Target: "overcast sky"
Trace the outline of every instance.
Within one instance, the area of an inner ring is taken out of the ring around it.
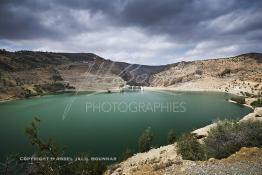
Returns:
[[[262,0],[0,0],[0,48],[4,48],[8,50],[34,50],[64,52],[92,52],[105,58],[132,63],[148,64],[153,65],[177,62],[183,60],[190,60],[232,56],[248,52],[262,52]]]

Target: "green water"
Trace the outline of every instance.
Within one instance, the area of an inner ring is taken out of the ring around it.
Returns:
[[[20,153],[21,155],[30,156],[33,151],[33,149],[24,133],[24,128],[32,121],[33,117],[37,117],[41,119],[40,134],[43,138],[51,137],[55,139],[58,144],[68,146],[66,154],[71,155],[77,155],[78,153],[85,152],[92,156],[119,156],[127,147],[137,151],[137,141],[139,136],[149,125],[154,133],[154,145],[158,146],[166,144],[166,139],[168,131],[173,127],[177,133],[188,131],[204,126],[219,118],[240,118],[249,113],[252,109],[235,104],[227,102],[226,99],[230,98],[230,94],[218,93],[213,93],[191,92],[184,93],[180,92],[155,92],[143,91],[141,92],[132,92],[104,94],[95,94],[87,93],[76,95],[72,93],[53,95],[4,103],[0,103],[0,135],[1,141],[0,152],[1,158],[12,153]],[[171,110],[166,108],[167,104],[175,104],[176,107]],[[159,109],[159,103],[163,107]],[[105,105],[102,108],[101,104]]]

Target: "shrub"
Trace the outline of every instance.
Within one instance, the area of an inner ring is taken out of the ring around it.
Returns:
[[[252,106],[255,107],[262,107],[262,99],[260,97],[259,99],[251,103]]]
[[[247,92],[245,92],[245,95],[248,97],[252,97],[252,94]],[[253,88],[250,89],[253,91]]]
[[[213,157],[218,159],[227,157],[233,153],[237,151],[242,147],[251,147],[255,146],[260,147],[262,146],[262,122],[254,122],[247,121],[238,123],[235,121],[223,120],[225,121],[219,121],[217,127],[212,128],[209,132],[207,138],[204,139],[204,141],[205,151],[208,157]]]
[[[231,100],[237,102],[239,104],[245,104],[245,98],[243,97],[232,97]]]
[[[34,95],[30,89],[24,89],[24,90],[23,94],[25,98],[28,98],[33,96]]]
[[[44,92],[40,85],[34,85],[34,89],[38,94],[43,95],[44,93]]]
[[[148,151],[151,147],[152,141],[153,141],[153,137],[154,137],[150,127],[148,127],[142,134],[139,138],[138,144],[140,152],[144,152]]]
[[[54,81],[55,82],[60,81],[64,80],[63,79],[60,74],[54,74],[52,77],[52,78]]]
[[[200,144],[195,136],[189,133],[185,134],[184,134],[178,139],[177,144],[177,152],[182,155],[183,160],[184,159],[191,160],[204,160],[205,158],[204,149],[203,151],[203,146]]]
[[[173,144],[176,140],[176,134],[174,130],[172,129],[171,129],[168,134],[167,136],[167,140],[168,144]]]
[[[227,75],[231,73],[231,70],[227,68],[225,69],[218,75],[222,77]]]
[[[122,161],[126,160],[133,155],[133,151],[131,149],[127,148],[122,154],[119,161],[121,162]]]

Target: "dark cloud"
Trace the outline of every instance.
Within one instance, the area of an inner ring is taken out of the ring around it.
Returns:
[[[121,21],[126,24],[133,25],[137,25],[144,28],[153,33],[163,33],[168,34],[177,40],[183,42],[187,41],[191,42],[194,41],[198,42],[214,36],[222,34],[222,36],[228,33],[235,34],[235,32],[244,34],[253,30],[260,29],[262,28],[262,20],[260,19],[262,15],[261,1],[243,1],[222,0],[218,1],[208,0],[195,0],[189,1],[179,0],[175,1],[171,0],[161,1],[156,0],[150,1],[142,0],[135,0],[128,3],[123,11]],[[223,23],[221,27],[227,27],[224,25],[230,25],[230,23],[242,13],[250,11],[251,13],[246,15],[252,15],[252,13],[259,13],[256,19],[249,19],[243,22],[241,26],[232,27],[230,31],[217,30],[213,28],[211,29],[207,27],[212,21],[231,13],[235,14],[227,22],[227,24]]]
[[[112,22],[111,25],[128,26],[135,26],[140,27],[154,34],[168,34],[176,38],[176,40],[188,40],[205,38],[207,34],[212,35],[221,33],[225,35],[225,31],[209,30],[208,23],[215,19],[228,14],[233,13],[232,18],[227,20],[233,20],[242,12],[259,13],[255,19],[250,19],[237,28],[234,28],[227,32],[233,33],[237,32],[242,34],[254,30],[261,29],[262,25],[261,18],[262,2],[254,0],[250,1],[246,0],[222,0],[218,1],[210,0],[166,0],[162,1],[156,0],[115,0],[111,1],[105,0],[62,0],[54,1],[48,0],[44,1],[38,0],[13,1],[3,0],[1,2],[0,19],[1,31],[0,35],[4,38],[18,39],[34,37],[46,37],[62,33],[66,35],[70,33],[70,29],[74,28],[75,32],[86,31],[85,27],[79,23],[74,22],[78,16],[71,17],[69,9],[80,10],[87,10],[93,15],[100,13],[104,14]],[[57,18],[57,16],[62,16],[56,21],[58,25],[62,24],[68,27],[69,32],[56,30],[56,26],[47,27],[42,24],[43,20],[49,20],[39,16],[42,12],[51,11],[55,12],[51,18]]]
[[[132,43],[140,39],[150,43],[147,47],[155,47],[156,43],[150,40],[154,36],[165,45],[169,45],[165,52],[169,57],[172,53],[170,45],[175,45],[174,50],[180,52],[173,55],[186,56],[191,56],[187,53],[194,53],[194,49],[207,48],[206,43],[212,43],[212,49],[217,49],[217,53],[223,53],[228,54],[246,51],[245,46],[249,49],[255,46],[252,51],[258,51],[262,48],[258,46],[262,39],[262,0],[256,0],[191,0],[111,0],[26,0],[0,0],[0,40],[10,41],[17,41],[26,40],[33,43],[40,39],[45,40],[45,44],[53,42],[62,42],[66,43],[73,42],[77,42],[73,38],[78,38],[83,35],[87,39],[81,42],[91,42],[92,48],[98,47],[115,50],[115,52],[122,52],[121,46],[112,45],[118,36],[119,43],[129,40]],[[223,43],[233,49],[234,51],[221,52]],[[95,38],[103,40],[103,36],[105,41],[102,46],[94,43],[99,43]],[[119,55],[127,55],[130,50],[134,51],[135,48],[127,48],[123,46],[127,53]],[[59,48],[67,49],[70,46],[63,46],[59,43]],[[36,48],[46,48],[46,46],[40,45]],[[77,46],[71,46],[71,48],[84,48]],[[130,36],[127,31],[132,31]],[[32,44],[27,47],[32,49]],[[90,48],[87,43],[86,49]],[[204,49],[201,53],[205,53]],[[122,31],[122,34],[117,34]]]

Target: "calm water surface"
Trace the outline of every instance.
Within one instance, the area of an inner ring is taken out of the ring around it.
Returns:
[[[202,127],[219,118],[240,118],[249,113],[252,109],[235,104],[227,102],[226,99],[231,98],[229,94],[222,93],[192,92],[172,92],[164,91],[154,92],[144,91],[140,92],[132,92],[103,94],[95,94],[87,93],[76,95],[72,93],[45,96],[41,97],[10,102],[0,104],[0,134],[1,142],[0,151],[1,159],[11,153],[18,153],[29,156],[34,150],[24,133],[24,128],[29,125],[33,118],[37,117],[42,121],[40,127],[40,135],[44,138],[52,137],[60,145],[64,145],[68,146],[66,154],[71,155],[77,155],[78,153],[85,152],[92,156],[119,156],[127,147],[137,151],[137,141],[139,136],[149,125],[154,133],[154,146],[165,145],[168,131],[173,127],[177,133],[187,132],[195,128]]]

